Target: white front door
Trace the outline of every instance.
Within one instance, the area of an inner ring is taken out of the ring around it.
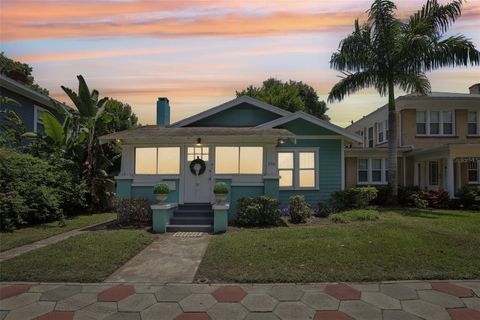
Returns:
[[[210,147],[206,146],[199,147],[188,146],[185,151],[185,159],[186,157],[185,165],[184,202],[187,203],[210,203],[211,201],[213,191],[211,183],[212,181],[212,163],[210,155]],[[202,166],[199,162],[191,167],[191,162],[197,159],[203,160],[205,164],[205,169],[202,173]]]

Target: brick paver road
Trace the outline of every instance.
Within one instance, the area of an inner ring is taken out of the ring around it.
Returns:
[[[435,320],[480,320],[480,281],[410,281],[406,282],[293,284],[235,284],[231,285],[181,284],[158,285],[150,283],[101,283],[97,284],[5,283],[0,284],[0,319],[36,319],[75,320],[92,319],[117,320],[154,320],[172,319],[189,320],[200,319],[205,320],[266,319],[363,320],[416,320],[420,319]]]

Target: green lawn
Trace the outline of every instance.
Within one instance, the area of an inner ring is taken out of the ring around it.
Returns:
[[[212,281],[239,282],[300,282],[386,280],[401,279],[447,279],[480,278],[480,212],[399,210],[381,210],[380,219],[373,221],[360,221],[322,226],[245,230],[227,233],[212,239],[197,274],[197,279],[206,278]]]
[[[114,231],[99,231],[84,233],[55,244],[40,248],[0,263],[0,281],[31,281],[54,282],[101,282],[152,241],[153,236],[145,231],[133,230],[116,230]]]
[[[65,232],[72,230],[107,221],[116,218],[116,214],[112,213],[101,213],[103,214],[83,215],[77,216],[66,220],[66,226],[62,227],[58,227],[58,222],[53,222],[30,227],[23,228],[16,230],[12,233],[0,233],[0,252],[19,246],[27,244]]]

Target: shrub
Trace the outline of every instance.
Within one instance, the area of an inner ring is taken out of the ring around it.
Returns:
[[[337,223],[345,223],[357,221],[374,221],[379,219],[379,215],[378,211],[374,210],[349,210],[351,211],[346,211],[338,213],[332,215],[332,221],[336,222]]]
[[[480,186],[472,187],[468,186],[464,186],[459,190],[457,194],[459,203],[463,208],[469,209],[480,210],[480,201],[475,199],[480,196]]]
[[[276,199],[265,196],[261,196],[254,198],[240,198],[238,201],[238,209],[236,222],[239,226],[250,227],[256,227],[275,226],[279,224],[281,219],[280,218],[281,214],[278,201]]]
[[[289,198],[289,221],[295,224],[302,223],[306,223],[307,219],[311,217],[312,213],[312,210],[309,204],[305,200],[304,196],[300,195],[296,195]]]
[[[325,203],[327,202],[320,201],[318,205],[318,208],[315,215],[319,217],[324,218],[328,217],[329,215],[334,213],[338,211],[335,207],[330,204]]]
[[[213,189],[214,194],[222,194],[222,195],[230,193],[229,192],[229,188],[227,184],[223,182],[216,182],[214,186],[214,191]]]
[[[17,192],[8,192],[6,193],[0,193],[0,231],[4,232],[7,231],[12,231],[17,228],[15,227],[25,223],[23,217],[28,210],[28,207],[24,204],[24,199],[19,196]]]
[[[411,207],[413,207],[421,209],[425,209],[428,205],[428,201],[422,198],[420,192],[413,192],[415,193],[411,193],[405,201],[405,205]]]
[[[447,192],[443,190],[438,190],[440,191],[432,191],[424,192],[422,195],[424,199],[428,201],[428,206],[434,208],[445,209],[449,208],[449,203],[450,201],[448,192]]]
[[[153,191],[154,194],[166,194],[170,193],[170,188],[169,184],[168,184],[164,182],[159,182],[161,183],[158,183],[154,186]]]
[[[84,198],[83,189],[76,183],[76,177],[66,168],[66,163],[59,161],[48,161],[37,158],[27,154],[21,154],[12,150],[4,149],[0,149],[0,189],[0,193],[5,193],[16,192],[17,196],[23,200],[25,210],[21,210],[21,220],[29,224],[61,219],[69,207],[75,207],[82,204]],[[16,205],[12,204],[11,199],[5,201],[11,203],[4,206]],[[20,203],[21,200],[17,199],[14,201]],[[17,218],[10,221],[20,221]]]
[[[117,220],[120,224],[135,225],[149,225],[152,220],[152,213],[150,205],[148,199],[144,198],[121,198],[119,199],[115,199],[114,203],[115,205],[115,210],[117,214]]]
[[[372,200],[373,201],[377,196],[378,191],[375,187],[356,187],[343,190],[337,191],[332,194],[332,200],[335,207],[342,210],[366,208]]]
[[[388,203],[388,198],[389,186],[387,185],[383,185],[381,186],[375,186],[378,192],[377,191],[377,196],[375,199],[374,198],[370,204],[374,205],[383,206],[387,205]]]

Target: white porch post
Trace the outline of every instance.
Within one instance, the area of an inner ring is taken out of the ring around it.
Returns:
[[[454,196],[455,189],[454,180],[454,162],[452,157],[449,157],[447,160],[447,183],[446,188],[447,186],[447,191],[449,194],[450,198],[453,198]]]

